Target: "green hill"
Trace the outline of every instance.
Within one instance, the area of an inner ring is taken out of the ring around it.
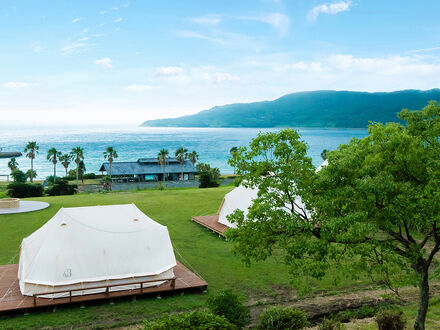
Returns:
[[[381,122],[398,121],[396,114],[404,108],[419,109],[423,107],[431,100],[440,101],[440,88],[426,91],[414,90],[406,90],[386,93],[382,92],[375,93],[343,91],[323,91],[301,92],[289,94],[272,101],[267,101],[251,103],[242,103],[219,106],[190,115],[177,118],[163,119],[145,121],[141,126],[158,127],[292,127],[337,127],[360,128],[366,127],[370,121]]]

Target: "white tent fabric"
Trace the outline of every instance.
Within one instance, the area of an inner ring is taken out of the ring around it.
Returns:
[[[20,288],[23,295],[31,295],[66,290],[81,290],[71,293],[76,295],[102,292],[106,289],[87,290],[87,288],[104,285],[122,284],[119,286],[110,288],[110,291],[130,289],[141,286],[140,284],[127,286],[123,284],[157,279],[158,282],[144,284],[144,287],[162,284],[162,280],[174,277],[173,268],[176,262],[167,227],[161,225],[144,214],[133,204],[123,205],[97,206],[60,209],[51,220],[22,241],[18,273]],[[51,298],[67,294],[45,295]]]
[[[218,212],[219,222],[230,228],[236,228],[236,224],[234,224],[228,221],[227,216],[233,213],[237,209],[242,210],[244,213],[245,218],[248,212],[248,208],[252,205],[253,200],[257,197],[258,193],[258,189],[247,188],[243,186],[239,186],[227,194],[225,196]],[[300,213],[305,213],[306,217],[310,217],[310,212],[306,210],[305,206],[300,197],[296,196],[295,203],[294,207],[296,211]],[[328,161],[326,159],[316,170],[318,173],[323,167],[328,165]],[[290,207],[290,205],[286,205],[286,207]]]
[[[245,216],[247,215],[249,206],[251,206],[253,200],[257,197],[258,193],[258,189],[247,188],[243,186],[239,186],[234,189],[225,195],[222,203],[218,213],[219,217],[218,221],[228,227],[232,228],[236,228],[236,224],[230,223],[227,218],[228,215],[233,213],[237,209],[242,210]]]

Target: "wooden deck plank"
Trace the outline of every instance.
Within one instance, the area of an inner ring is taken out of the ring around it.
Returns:
[[[36,307],[34,305],[33,297],[29,296],[23,296],[19,288],[19,283],[17,278],[18,264],[0,265],[0,312],[5,312],[66,304],[109,299],[121,297],[134,296],[143,294],[162,293],[185,290],[196,289],[206,289],[207,283],[184,266],[177,261],[177,266],[173,268],[176,279],[174,290],[171,286],[171,282],[167,282],[159,286],[150,287],[144,288],[142,294],[140,289],[110,292],[108,296],[104,293],[93,294],[80,296],[73,296],[71,301],[67,298],[58,298],[54,299],[38,298]]]
[[[220,216],[216,215],[208,215],[206,216],[200,216],[192,217],[192,220],[213,231],[222,236],[224,236],[224,232],[229,228],[218,221]]]

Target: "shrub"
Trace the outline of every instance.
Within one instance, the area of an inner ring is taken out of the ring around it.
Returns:
[[[219,185],[218,182],[220,175],[220,170],[217,168],[211,168],[209,164],[202,163],[198,163],[196,167],[199,174],[200,174],[199,178],[199,182],[200,182],[199,188],[216,187]]]
[[[31,184],[19,182],[15,182],[10,184],[7,186],[7,192],[8,196],[16,198],[38,197],[44,196],[43,195],[43,186],[40,184]]]
[[[389,309],[387,310],[383,310],[379,311],[376,315],[376,322],[378,326],[379,330],[402,330],[405,328],[406,320],[404,319],[402,311]]]
[[[193,329],[214,330],[219,329],[233,330],[238,328],[229,322],[226,318],[211,313],[206,311],[195,311],[197,312],[183,313],[172,315],[167,315],[158,319],[150,321],[144,321],[144,330],[169,330]]]
[[[87,173],[83,175],[84,179],[96,179],[97,177],[98,176],[94,173]]]
[[[11,177],[13,178],[14,182],[18,183],[22,183],[26,182],[27,178],[26,174],[22,171],[18,169],[16,169],[11,172]]]
[[[302,311],[290,308],[286,308],[275,306],[267,309],[260,314],[259,319],[258,328],[266,330],[276,330],[289,329],[293,330],[298,329],[303,329],[309,325],[307,318],[306,313]]]
[[[340,322],[333,319],[324,319],[320,325],[318,326],[318,330],[340,330],[345,329],[345,326]]]
[[[51,176],[47,176],[46,178],[46,182],[49,184],[53,184],[54,182],[54,177],[52,174]],[[55,179],[55,183],[57,183],[61,180],[63,180],[63,179],[57,176]]]
[[[68,195],[72,195],[76,192],[77,186],[78,185],[72,184],[68,184],[67,180],[57,178],[56,182],[58,182],[56,184],[46,189],[46,193],[51,196]]]
[[[224,290],[214,297],[209,298],[207,302],[208,308],[216,315],[223,316],[230,322],[234,324],[239,327],[242,327],[250,323],[250,311],[248,307],[243,305],[238,296],[230,290]]]

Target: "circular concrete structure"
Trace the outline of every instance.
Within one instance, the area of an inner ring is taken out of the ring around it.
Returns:
[[[2,198],[4,199],[0,199],[0,209],[6,209],[15,208],[19,208],[20,204],[20,200],[17,198]]]
[[[19,199],[11,198],[7,198],[3,199],[0,199],[0,215],[5,214],[10,214],[30,212],[40,210],[47,208],[50,204],[45,202],[35,201],[20,201]]]

